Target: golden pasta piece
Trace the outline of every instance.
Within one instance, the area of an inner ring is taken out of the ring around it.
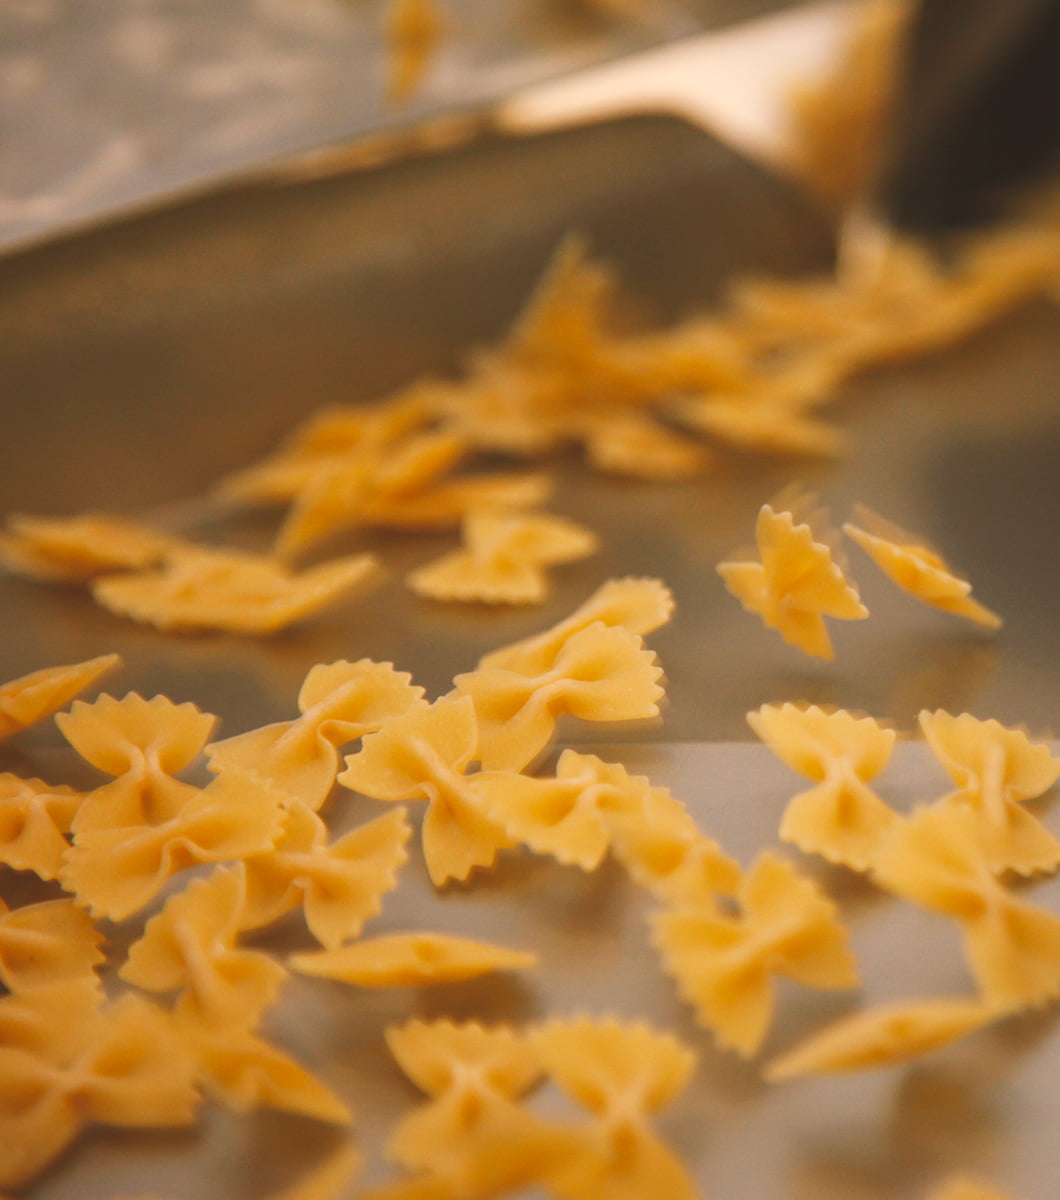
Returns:
[[[843,532],[860,546],[888,577],[902,589],[927,604],[993,629],[1001,628],[1002,618],[971,598],[971,584],[954,573],[939,553],[924,539],[888,521],[863,505],[857,505],[854,511],[854,520],[843,525]]]
[[[192,881],[183,891],[171,897],[159,914],[148,920],[142,937],[129,948],[128,958],[118,973],[124,980],[148,991],[166,992],[182,989],[174,1011],[181,1019],[216,1028],[250,1031],[273,1000],[288,972],[270,955],[236,945],[245,902],[245,876],[241,863],[235,867],[215,870],[210,876]]]
[[[636,635],[645,635],[665,625],[671,618],[674,605],[672,593],[660,580],[626,578],[607,581],[567,618],[541,633],[491,652],[480,658],[478,668],[499,668],[531,676],[542,673],[551,668],[566,644],[574,635],[598,622],[610,627],[621,627]]]
[[[917,904],[954,918],[962,930],[965,954],[983,996],[989,1004],[1005,1009],[1036,1005],[1060,992],[1060,918],[1017,898],[999,882],[991,865],[990,832],[972,810],[955,805],[942,804],[922,808],[896,827],[881,849],[875,864],[875,878],[884,888]]]
[[[60,1067],[76,1058],[85,1044],[86,1031],[94,1028],[104,1001],[104,992],[96,974],[83,972],[56,981],[41,983],[27,990],[6,994],[0,997],[0,1046],[23,1051],[41,1061]]]
[[[857,984],[857,968],[835,905],[808,879],[770,851],[761,853],[746,875],[738,896],[740,911],[734,916],[708,909],[680,907],[657,914],[653,921],[654,939],[666,969],[703,1024],[712,1030],[719,1043],[749,1058],[759,1049],[768,1029],[774,1008],[773,975],[785,976],[805,986],[826,989],[848,988]]]
[[[444,23],[437,0],[389,0],[386,17],[385,31],[389,47],[388,67],[389,71],[388,94],[392,102],[404,101],[417,89],[435,53],[444,28]]]
[[[567,749],[559,757],[554,778],[534,778],[507,772],[484,772],[474,779],[474,788],[488,814],[503,827],[508,835],[538,853],[551,855],[562,863],[576,865],[587,872],[596,869],[607,852],[610,842],[610,821],[630,809],[641,814],[650,785],[645,778],[630,776],[622,766]]]
[[[978,1000],[941,998],[896,1003],[861,1012],[835,1022],[771,1061],[764,1069],[765,1079],[775,1082],[806,1075],[861,1071],[900,1062],[932,1052],[978,1029],[997,1018],[998,1011]]]
[[[246,897],[240,924],[244,930],[267,925],[301,903],[307,926],[320,943],[330,949],[359,934],[365,921],[380,912],[382,896],[395,886],[397,871],[407,860],[406,844],[411,834],[404,808],[397,808],[328,843],[326,826],[307,806],[291,805],[286,813],[284,829],[274,849],[245,858]]]
[[[684,1089],[696,1063],[692,1052],[671,1035],[659,1033],[642,1024],[624,1024],[614,1019],[590,1020],[550,1021],[533,1034],[533,1041],[547,1074],[567,1095],[591,1112],[595,1119],[586,1139],[586,1153],[572,1157],[549,1182],[555,1195],[579,1200],[656,1195],[693,1200],[695,1189],[686,1169],[650,1129],[648,1118],[671,1102]]]
[[[475,1022],[457,1024],[447,1020],[432,1021],[411,1019],[402,1025],[389,1027],[386,1032],[387,1044],[401,1068],[418,1088],[433,1097],[455,1088],[472,1086],[476,1081],[485,1089],[512,1100],[531,1089],[540,1080],[542,1069],[538,1055],[526,1037],[504,1025],[487,1027]]]
[[[529,969],[537,964],[537,955],[463,937],[423,932],[412,932],[378,937],[318,952],[295,954],[288,959],[289,964],[299,972],[365,987],[412,987],[469,980],[493,971]]]
[[[68,898],[37,902],[11,910],[0,899],[0,982],[11,992],[25,991],[42,985],[90,974],[106,958],[99,948],[103,939],[88,916]]]
[[[280,796],[275,791],[237,775],[222,775],[187,799],[177,814],[166,821],[105,828],[80,827],[76,833],[61,874],[62,885],[96,916],[121,921],[150,903],[173,875],[198,863],[227,861],[270,850],[281,828]]]
[[[463,476],[434,486],[425,492],[389,500],[385,507],[374,509],[371,514],[371,524],[378,528],[426,530],[447,529],[458,525],[472,514],[491,509],[528,509],[544,504],[551,491],[551,483],[546,475],[526,473],[495,473]]]
[[[1053,871],[1060,865],[1060,842],[1022,803],[1045,794],[1060,777],[1060,762],[1045,743],[1032,743],[1024,729],[1005,727],[995,720],[980,720],[967,713],[956,716],[940,711],[919,713],[919,724],[931,750],[958,788],[946,801],[972,809],[991,832],[985,844],[992,871],[1012,870],[1027,875],[1040,871]]]
[[[565,713],[586,721],[618,721],[642,719],[659,715],[658,702],[665,692],[657,682],[663,673],[653,652],[645,648],[640,637],[621,627],[609,627],[599,622],[572,635],[563,645],[549,669],[534,677],[504,668],[482,668],[454,677],[455,695],[472,697],[478,722],[478,755],[484,770],[521,770],[549,743],[557,717]]]
[[[269,557],[196,546],[170,555],[161,569],[101,577],[91,587],[96,600],[113,613],[166,630],[212,630],[253,635],[269,635],[315,614],[328,605],[360,590],[378,574],[378,563],[372,555],[365,554],[330,560],[296,573]]]
[[[52,786],[38,779],[28,779],[6,772],[0,774],[0,863],[20,871],[28,870],[47,880],[57,878],[68,844],[65,837],[81,801],[81,794],[66,786]]]
[[[702,473],[709,460],[709,455],[702,446],[667,429],[658,422],[638,413],[605,413],[586,416],[581,422],[581,436],[585,444],[587,460],[591,466],[604,472],[638,479],[667,482],[687,479]]]
[[[338,747],[379,729],[385,720],[424,703],[422,688],[413,685],[409,674],[396,671],[392,665],[364,659],[351,663],[342,660],[329,664],[318,664],[310,669],[299,693],[298,706],[301,716],[294,721],[277,723],[206,746],[211,771],[238,774],[281,790],[289,802],[318,810],[329,795],[340,766]]]
[[[534,603],[543,599],[547,590],[546,566],[575,560],[595,552],[599,542],[594,534],[571,521],[546,515],[494,510],[468,514],[463,523],[464,549],[446,555],[412,572],[408,578],[409,585],[418,593],[442,600],[479,601],[490,603]]]
[[[824,621],[825,616],[847,620],[864,619],[868,614],[854,585],[846,579],[828,540],[819,540],[808,521],[799,520],[799,514],[763,504],[755,526],[759,560],[738,558],[721,563],[717,568],[727,588],[749,612],[759,615],[767,627],[776,630],[790,644],[810,655],[829,659],[835,656]]]
[[[448,696],[424,708],[414,709],[385,723],[381,730],[365,737],[360,752],[346,758],[346,769],[337,779],[341,785],[376,799],[394,802],[423,799],[429,802],[421,832],[424,857],[432,882],[438,887],[450,879],[465,880],[474,867],[487,867],[493,864],[498,850],[513,844],[501,828],[486,815],[465,771],[478,754],[478,730],[473,700],[467,696]]]
[[[79,582],[108,571],[145,568],[156,562],[181,543],[180,539],[131,520],[100,514],[86,514],[71,518],[41,518],[19,515],[8,516],[8,533],[0,536],[0,562],[17,574],[48,581]]]
[[[64,1062],[45,1061],[22,1049],[0,1046],[0,1109],[4,1114],[4,1137],[0,1139],[0,1185],[17,1187],[27,1182],[71,1143],[85,1122],[134,1127],[185,1126],[193,1121],[198,1098],[194,1085],[194,1066],[167,1014],[139,996],[129,994],[117,1000],[81,1027],[81,1043]]]
[[[840,453],[844,446],[843,435],[832,425],[804,411],[783,392],[782,381],[765,380],[752,392],[684,398],[672,406],[675,418],[696,430],[737,449],[758,452],[832,457]]]
[[[818,785],[794,797],[787,806],[780,827],[780,837],[806,851],[861,871],[870,868],[877,847],[899,818],[867,784],[884,769],[897,735],[868,716],[859,717],[847,711],[786,703],[782,705],[766,705],[746,717],[753,730],[785,764]]]
[[[20,731],[56,713],[101,676],[122,663],[118,654],[108,654],[79,663],[43,669],[18,678],[0,686],[0,739]]]
[[[181,1031],[193,1050],[201,1077],[208,1088],[227,1107],[243,1114],[259,1107],[267,1107],[336,1124],[348,1124],[353,1118],[348,1106],[319,1079],[273,1045],[245,1030],[226,1028],[218,1030],[189,1021],[181,1024]]]

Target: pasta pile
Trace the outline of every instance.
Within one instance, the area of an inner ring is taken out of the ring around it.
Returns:
[[[105,778],[87,791],[4,775],[0,795],[0,864],[51,881],[54,895],[0,912],[0,1186],[24,1187],[89,1125],[182,1126],[195,1122],[204,1094],[239,1112],[265,1106],[345,1127],[354,1118],[346,1101],[263,1032],[263,1023],[293,972],[357,989],[430,986],[499,971],[547,969],[533,950],[418,928],[364,937],[409,862],[410,801],[426,802],[418,832],[427,873],[437,887],[468,880],[517,846],[590,873],[610,854],[654,903],[649,932],[663,969],[716,1043],[747,1059],[759,1054],[776,1018],[778,977],[812,989],[851,990],[861,977],[841,908],[800,864],[764,847],[746,868],[729,856],[668,790],[594,755],[563,749],[551,774],[536,771],[561,713],[586,721],[638,720],[658,712],[660,670],[642,638],[669,620],[673,599],[658,580],[610,580],[564,620],[537,635],[490,653],[433,701],[391,664],[331,662],[307,672],[294,719],[213,741],[215,719],[192,704],[132,695],[74,701],[117,657],[42,671],[1,689],[37,717],[73,701],[55,720],[70,747]],[[1021,730],[965,715],[921,713],[921,734],[955,789],[903,815],[877,793],[896,735],[871,717],[787,703],[762,706],[747,719],[773,753],[813,785],[790,799],[779,838],[864,874],[878,889],[954,920],[975,987],[973,994],[914,998],[854,1012],[772,1057],[762,1071],[775,1084],[806,1074],[860,1071],[917,1057],[1060,994],[1060,917],[1027,901],[1009,882],[1060,868],[1060,843],[1026,807],[1060,779],[1060,759]],[[503,1196],[534,1183],[560,1199],[696,1195],[688,1170],[654,1131],[650,1119],[678,1096],[696,1069],[694,1051],[666,1032],[610,1016],[567,1015],[523,1027],[412,1018],[386,1032],[396,1062],[428,1098],[397,1124],[385,1152],[407,1175],[359,1194],[367,1200]],[[289,1198],[340,1197],[360,1160],[348,1143]],[[273,954],[249,939],[297,909],[316,948]],[[349,791],[385,803],[384,811],[331,840],[326,815]],[[107,957],[99,919],[136,923],[109,993],[99,978]],[[541,1112],[529,1094],[544,1081],[589,1113],[582,1124]],[[998,1194],[960,1178],[936,1192],[942,1200]],[[182,777],[201,758],[209,770],[203,786]]]
[[[774,501],[763,505],[756,520],[755,550],[740,550],[717,568],[727,588],[748,612],[758,615],[767,627],[777,630],[784,640],[807,654],[831,660],[835,653],[823,618],[861,620],[870,615],[846,569],[836,533],[828,523],[826,511],[815,507],[816,497],[789,489]],[[886,520],[860,504],[854,509],[859,524],[847,521],[842,529],[899,588],[926,604],[994,630],[1002,626],[1001,618],[971,597],[971,584],[956,574],[927,540]]]

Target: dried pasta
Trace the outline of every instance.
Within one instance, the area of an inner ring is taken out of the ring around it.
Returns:
[[[782,975],[811,988],[838,989],[853,987],[858,981],[857,965],[847,945],[847,936],[835,907],[811,880],[800,876],[793,867],[769,851],[763,851],[749,870],[738,893],[740,912],[734,916],[708,908],[678,907],[656,914],[653,924],[655,942],[667,971],[676,980],[679,990],[721,1044],[748,1058],[757,1051],[767,1033],[774,1009],[773,975]]]
[[[939,998],[895,1003],[861,1012],[840,1020],[811,1036],[767,1064],[763,1072],[768,1081],[777,1082],[804,1075],[866,1070],[899,1062],[925,1054],[947,1045],[996,1019],[997,1010],[977,999]]]
[[[1002,619],[971,597],[971,584],[953,572],[941,555],[924,539],[894,525],[863,505],[857,505],[854,512],[854,521],[843,524],[843,532],[860,546],[886,575],[902,589],[925,603],[992,629],[1001,628]]]
[[[1060,778],[1060,762],[1043,743],[1032,743],[1024,730],[1004,727],[996,720],[980,720],[967,713],[955,716],[942,711],[919,713],[919,725],[930,748],[958,788],[945,801],[972,809],[990,832],[983,845],[992,871],[1013,870],[1021,874],[1055,870],[1060,864],[1060,843],[1033,814],[1024,809],[1022,802],[1040,797]]]
[[[810,655],[830,659],[835,655],[823,617],[827,616],[845,620],[864,619],[869,613],[859,598],[856,587],[845,577],[827,533],[819,538],[801,512],[763,504],[756,522],[757,559],[752,553],[722,562],[717,568],[727,588],[749,612],[759,615],[767,627],[778,631],[785,641]]]
[[[96,601],[113,613],[166,630],[211,630],[258,635],[272,634],[314,614],[326,606],[361,589],[377,575],[378,565],[373,555],[365,554],[326,561],[296,574],[273,558],[240,552],[192,546],[170,554],[160,569],[104,576],[94,582],[91,589]]]
[[[155,563],[180,544],[180,539],[135,521],[101,514],[86,514],[70,518],[43,518],[14,514],[7,518],[8,532],[0,536],[0,563],[17,574],[48,581],[80,582],[109,571],[145,568]]]
[[[19,871],[32,871],[45,880],[55,879],[59,874],[68,845],[66,837],[81,801],[81,794],[64,785],[50,785],[38,779],[27,779],[5,772],[0,774],[0,863]]]
[[[100,948],[103,938],[87,914],[68,898],[39,901],[10,910],[0,898],[0,982],[13,994],[49,984],[90,975],[106,958]]]
[[[464,547],[412,571],[407,582],[417,593],[440,600],[519,604],[541,602],[548,589],[547,566],[575,560],[595,552],[598,542],[594,534],[573,522],[546,515],[495,510],[471,512],[464,520],[462,532]]]
[[[766,705],[748,714],[747,720],[757,735],[792,769],[815,782],[817,786],[794,797],[787,806],[780,825],[779,836],[807,851],[858,870],[870,868],[877,848],[899,818],[867,784],[885,768],[897,735],[868,716],[858,717],[842,709],[833,711],[787,703],[782,705]]]
[[[385,935],[317,952],[295,954],[288,959],[289,965],[298,972],[366,987],[403,987],[465,981],[496,970],[515,970],[531,968],[538,962],[535,954],[462,937],[422,932]]]
[[[18,678],[0,686],[0,739],[23,730],[57,712],[104,674],[120,664],[120,655],[107,654],[80,663],[43,669]]]

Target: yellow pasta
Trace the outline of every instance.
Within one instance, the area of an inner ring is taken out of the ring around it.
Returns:
[[[685,1087],[695,1065],[694,1054],[671,1035],[656,1032],[643,1024],[624,1024],[612,1018],[594,1020],[584,1018],[549,1022],[533,1033],[533,1042],[547,1074],[569,1097],[588,1109],[595,1119],[585,1132],[585,1152],[572,1156],[549,1181],[551,1193],[569,1200],[596,1198],[664,1196],[673,1200],[693,1200],[695,1190],[686,1169],[650,1128],[649,1117],[667,1105]]]
[[[710,462],[710,455],[706,449],[690,439],[668,429],[640,413],[602,413],[587,414],[577,429],[584,443],[587,463],[603,472],[644,480],[669,482],[683,480],[703,473]]]
[[[96,601],[113,613],[166,630],[214,630],[255,635],[269,635],[313,615],[331,603],[360,591],[377,575],[378,565],[373,555],[365,554],[330,560],[296,573],[272,558],[240,552],[195,546],[171,554],[160,569],[97,578],[91,588]]]
[[[359,753],[346,758],[346,769],[337,779],[341,785],[376,799],[393,802],[423,799],[429,803],[422,824],[422,852],[432,881],[437,887],[452,879],[465,880],[473,868],[491,866],[498,850],[513,844],[501,828],[486,815],[465,771],[478,754],[478,732],[474,704],[470,696],[450,696],[438,700],[426,708],[414,709],[385,723],[381,730],[366,737]]]
[[[365,921],[380,912],[382,896],[395,886],[397,871],[407,860],[406,844],[410,835],[404,808],[397,808],[328,843],[326,825],[305,805],[290,805],[286,813],[283,830],[273,849],[244,858],[245,900],[239,927],[247,930],[267,925],[301,903],[308,928],[320,943],[330,949],[359,934]]]
[[[81,794],[63,785],[52,786],[38,779],[28,779],[6,772],[0,774],[0,863],[20,871],[32,871],[45,880],[57,878],[68,844],[64,835],[69,832],[72,821],[81,801]]]
[[[596,551],[599,542],[594,534],[571,521],[545,515],[496,510],[470,513],[463,522],[463,549],[448,554],[413,571],[408,577],[408,583],[417,593],[441,600],[474,601],[516,604],[541,602],[547,593],[548,581],[545,566],[576,560]]]
[[[482,667],[454,678],[455,695],[472,697],[478,724],[478,755],[484,770],[521,770],[548,744],[558,715],[566,713],[585,721],[618,721],[644,719],[658,715],[658,702],[665,692],[657,682],[663,673],[653,652],[644,647],[642,639],[624,628],[597,623],[572,635],[560,649],[551,667],[537,676],[525,675],[510,669]]]
[[[859,504],[854,511],[854,520],[843,525],[843,532],[860,546],[890,579],[905,591],[927,604],[993,629],[1001,628],[1002,618],[971,598],[971,584],[953,572],[941,555],[924,539],[905,530],[881,517],[865,506]]]
[[[423,689],[412,684],[410,674],[396,671],[392,665],[364,659],[351,663],[342,660],[311,667],[298,694],[299,719],[277,723],[206,746],[210,770],[237,774],[281,790],[288,802],[319,810],[329,795],[340,767],[339,747],[380,728],[385,720],[424,703]]]
[[[673,406],[674,416],[684,424],[725,444],[739,449],[773,453],[824,456],[837,456],[844,447],[843,437],[836,427],[805,411],[786,394],[782,376],[777,380],[764,380],[755,391],[684,398]]]
[[[759,615],[767,627],[778,631],[785,641],[810,655],[830,659],[835,656],[823,617],[827,616],[845,620],[863,619],[869,614],[852,583],[847,580],[835,558],[827,533],[822,541],[800,513],[763,504],[756,523],[757,560],[751,554],[724,562],[717,566],[727,588],[749,612]]]
[[[193,1021],[216,1029],[252,1030],[267,1007],[272,1004],[287,973],[277,960],[262,952],[236,945],[241,928],[245,893],[245,875],[241,864],[231,868],[217,869],[210,876],[192,881],[183,891],[171,897],[159,914],[148,920],[142,937],[130,947],[126,961],[118,972],[122,979],[151,992],[181,991],[173,1012],[185,1022]]]
[[[370,988],[405,987],[464,981],[493,971],[528,969],[538,964],[535,954],[462,937],[424,932],[412,932],[382,936],[318,952],[295,954],[287,960],[292,968],[302,973]]]
[[[777,1082],[800,1076],[865,1070],[893,1064],[929,1053],[971,1033],[997,1018],[997,1010],[979,1000],[940,998],[895,1003],[861,1012],[835,1022],[769,1062],[764,1069],[765,1079]]]
[[[983,843],[992,871],[1013,870],[1021,874],[1055,870],[1060,863],[1060,842],[1022,804],[1046,793],[1060,777],[1060,761],[1044,743],[1032,743],[1024,729],[1007,728],[995,720],[980,720],[967,713],[955,716],[942,711],[919,713],[919,725],[930,748],[958,788],[945,801],[972,809],[990,832]]]
[[[94,1027],[104,1000],[103,988],[94,973],[79,973],[54,982],[42,983],[29,989],[0,996],[0,1047],[20,1050],[44,1062],[60,1065],[74,1060],[83,1049],[86,1030]]]
[[[95,828],[83,822],[76,832],[60,876],[64,887],[95,915],[121,921],[154,900],[171,876],[196,864],[237,859],[269,850],[280,832],[281,814],[278,792],[238,776],[222,775],[189,797],[177,813],[166,821]]]
[[[870,868],[877,847],[899,818],[867,784],[882,771],[890,756],[897,735],[869,717],[858,717],[842,709],[833,711],[788,703],[781,705],[766,705],[748,714],[747,720],[757,735],[793,770],[816,782],[817,786],[794,797],[787,806],[780,825],[780,837],[804,850],[861,871]]]
[[[100,948],[103,939],[88,916],[68,898],[40,901],[11,910],[0,899],[0,983],[14,993],[91,974],[105,957]]]
[[[15,514],[7,518],[9,532],[0,536],[0,563],[18,574],[49,581],[79,582],[108,571],[144,568],[156,562],[181,543],[180,539],[131,520],[100,514],[86,514],[70,518],[40,518]]]
[[[811,880],[800,876],[793,867],[769,851],[763,851],[749,870],[738,893],[739,913],[732,916],[709,908],[677,907],[654,916],[654,939],[668,973],[676,980],[679,990],[721,1044],[748,1058],[758,1050],[768,1030],[774,1007],[773,975],[782,975],[810,988],[839,989],[855,986],[859,976],[836,908]]]
[[[967,959],[983,996],[993,1006],[1012,1008],[1040,1004],[1060,991],[1060,918],[1017,898],[998,881],[991,865],[990,834],[971,810],[953,805],[935,805],[921,809],[894,829],[878,854],[874,868],[877,881],[885,888],[917,904],[952,917],[961,927]]]
[[[0,686],[0,739],[20,731],[56,713],[101,676],[121,663],[120,655],[106,654],[80,663],[43,669],[18,678]]]

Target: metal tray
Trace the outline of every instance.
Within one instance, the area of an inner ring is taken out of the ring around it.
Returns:
[[[852,452],[831,465],[733,456],[703,481],[664,487],[590,476],[572,453],[548,461],[558,480],[553,507],[600,531],[602,553],[558,572],[554,595],[541,609],[505,611],[432,605],[404,589],[402,573],[452,544],[439,536],[351,539],[330,549],[377,548],[393,573],[379,590],[290,633],[259,642],[212,635],[169,637],[98,612],[80,591],[0,579],[0,678],[117,649],[126,661],[108,688],[192,700],[220,716],[225,734],[290,717],[299,681],[312,663],[365,656],[394,661],[437,695],[484,651],[555,621],[608,576],[658,574],[676,591],[676,620],[652,638],[669,676],[669,709],[656,727],[605,731],[606,753],[672,786],[715,833],[744,857],[768,840],[794,781],[761,747],[720,745],[749,738],[744,712],[768,700],[805,699],[863,709],[910,729],[920,707],[966,709],[1046,733],[1060,697],[1060,630],[1053,619],[1060,549],[1052,534],[1060,485],[1060,311],[1042,302],[926,363],[882,371],[847,388],[840,402]],[[302,415],[323,404],[371,399],[423,372],[454,372],[469,347],[500,336],[554,246],[573,229],[620,269],[646,319],[661,322],[712,304],[732,276],[828,268],[830,231],[792,189],[680,121],[647,116],[525,139],[485,137],[456,150],[301,183],[260,179],[9,257],[0,264],[0,511],[67,514],[91,508],[152,515],[211,539],[264,548],[276,524],[271,514],[217,517],[197,500],[220,475],[264,453]],[[653,964],[638,900],[611,868],[591,877],[518,857],[493,880],[432,898],[415,867],[374,931],[416,923],[539,947],[545,966],[537,977],[375,997],[295,981],[268,1028],[355,1102],[365,1151],[376,1156],[388,1120],[412,1099],[378,1040],[383,1023],[414,1013],[522,1020],[553,1011],[609,1009],[681,1030],[701,1049],[704,1069],[661,1126],[711,1195],[731,1200],[892,1200],[918,1195],[947,1168],[982,1169],[1024,1200],[1044,1200],[1059,1172],[1053,1114],[1058,1050],[1049,1011],[1011,1022],[927,1063],[850,1080],[765,1089],[753,1070],[712,1049]],[[811,664],[744,613],[724,591],[714,564],[750,536],[757,507],[795,477],[824,495],[841,516],[859,500],[932,537],[975,582],[977,595],[1007,618],[1001,635],[988,639],[905,599],[867,570],[858,574],[872,618],[836,631],[836,662]],[[41,1200],[89,1200],[147,1188],[160,1195],[259,1197],[293,1178],[335,1139],[331,1130],[267,1112],[240,1120],[210,1109],[201,1132],[154,1135],[93,1131],[30,1193]],[[919,994],[968,986],[954,954],[915,949],[947,941],[945,923],[887,904],[847,887],[876,994]],[[64,754],[55,731],[41,728],[5,747],[2,768],[58,779]],[[851,1003],[804,993],[776,1032],[777,1045]],[[906,768],[896,798],[923,799],[919,767]]]

